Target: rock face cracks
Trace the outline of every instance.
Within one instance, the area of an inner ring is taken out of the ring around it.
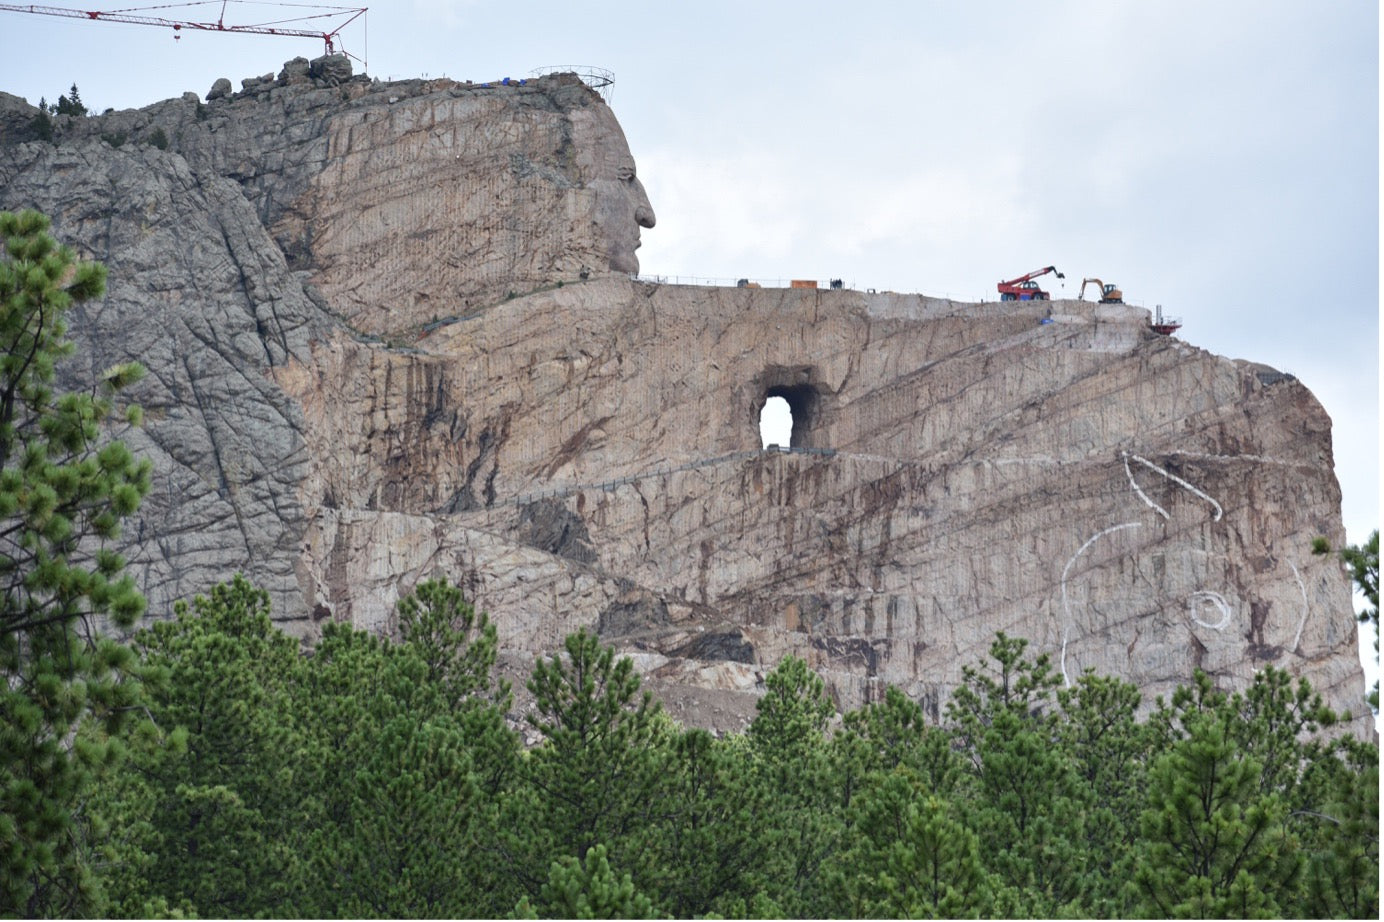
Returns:
[[[1141,308],[1078,302],[964,304],[907,295],[836,290],[679,287],[632,281],[639,230],[655,223],[614,115],[574,74],[492,87],[444,81],[381,84],[343,72],[338,62],[289,63],[282,73],[129,112],[55,121],[53,143],[34,135],[34,108],[0,93],[0,208],[36,207],[52,215],[58,236],[111,269],[108,297],[72,320],[80,352],[66,372],[76,384],[118,360],[139,359],[151,370],[136,396],[148,415],[132,446],[156,461],[155,488],[126,531],[127,553],[146,584],[152,618],[239,569],[270,591],[282,626],[311,642],[327,619],[390,632],[394,602],[423,577],[449,575],[498,623],[506,668],[518,676],[582,625],[629,653],[675,715],[707,727],[738,728],[751,714],[765,673],[789,652],[809,660],[846,708],[897,685],[938,714],[964,666],[982,657],[997,630],[1029,638],[1072,682],[1087,668],[1133,680],[1151,700],[1202,667],[1224,687],[1241,687],[1266,663],[1309,677],[1335,707],[1364,713],[1349,584],[1338,565],[1309,553],[1313,536],[1344,542],[1327,416],[1303,384],[1263,366],[1228,360],[1152,332]],[[759,412],[768,396],[783,396],[794,414],[792,446],[760,451]]]

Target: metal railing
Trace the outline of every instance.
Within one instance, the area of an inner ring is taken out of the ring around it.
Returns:
[[[646,283],[718,287],[745,287],[769,289],[779,288],[786,289],[791,288],[793,279],[752,277],[736,278],[670,275],[640,274],[631,276],[632,280]],[[918,290],[898,291],[883,289],[885,291],[899,294],[912,295],[933,299],[971,303],[982,303],[987,299],[980,296],[969,296],[946,292],[940,293]],[[840,289],[877,294],[877,289],[873,287],[858,287],[855,282],[829,278],[818,280],[817,291]],[[834,285],[838,280],[842,284]]]
[[[608,106],[611,102],[612,92],[610,88],[614,82],[614,75],[612,71],[604,68],[588,65],[558,65],[536,68],[530,71],[530,75],[536,78],[547,75],[561,73],[575,73],[592,89],[599,93]]]

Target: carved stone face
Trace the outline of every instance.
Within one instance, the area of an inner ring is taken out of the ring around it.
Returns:
[[[640,228],[655,227],[656,218],[643,186],[637,177],[634,162],[623,133],[610,110],[605,105],[591,105],[572,113],[573,140],[586,186],[595,193],[593,221],[608,244],[609,268],[614,272],[638,274],[639,262],[635,252],[640,246]]]

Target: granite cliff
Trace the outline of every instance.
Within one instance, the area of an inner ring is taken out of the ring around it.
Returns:
[[[1267,663],[1309,677],[1335,707],[1361,712],[1362,681],[1347,576],[1309,548],[1314,536],[1344,542],[1328,417],[1303,383],[1265,366],[1222,358],[1150,330],[1144,309],[1076,301],[968,304],[897,293],[673,286],[639,281],[636,247],[655,219],[612,111],[573,74],[487,85],[442,80],[378,83],[331,59],[290,61],[281,72],[123,113],[51,120],[51,141],[26,102],[0,93],[0,208],[47,211],[60,237],[111,269],[107,298],[74,319],[76,381],[119,360],[140,359],[151,371],[136,396],[148,415],[132,446],[156,461],[155,487],[126,534],[154,616],[239,569],[270,591],[281,626],[310,642],[327,619],[390,632],[394,602],[420,578],[448,574],[498,623],[506,668],[517,677],[581,625],[630,654],[676,716],[707,726],[736,729],[750,715],[765,672],[788,652],[807,658],[844,708],[875,698],[893,683],[939,713],[963,666],[981,658],[997,630],[1029,638],[1070,680],[1087,667],[1131,679],[1152,699],[1201,667],[1225,687],[1241,687]],[[795,415],[791,449],[761,451],[758,414],[768,395],[784,396]]]

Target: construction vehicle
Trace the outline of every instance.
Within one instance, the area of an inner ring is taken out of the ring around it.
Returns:
[[[1103,283],[1099,278],[1084,278],[1078,299],[1084,299],[1084,293],[1088,284],[1094,283],[1101,292],[1100,303],[1123,303],[1123,292],[1113,283]]]
[[[1031,272],[1012,280],[999,282],[997,286],[1001,301],[1051,300],[1049,293],[1040,289],[1035,279],[1049,273],[1054,273],[1058,279],[1065,279],[1064,275],[1053,266],[1049,266]]]

